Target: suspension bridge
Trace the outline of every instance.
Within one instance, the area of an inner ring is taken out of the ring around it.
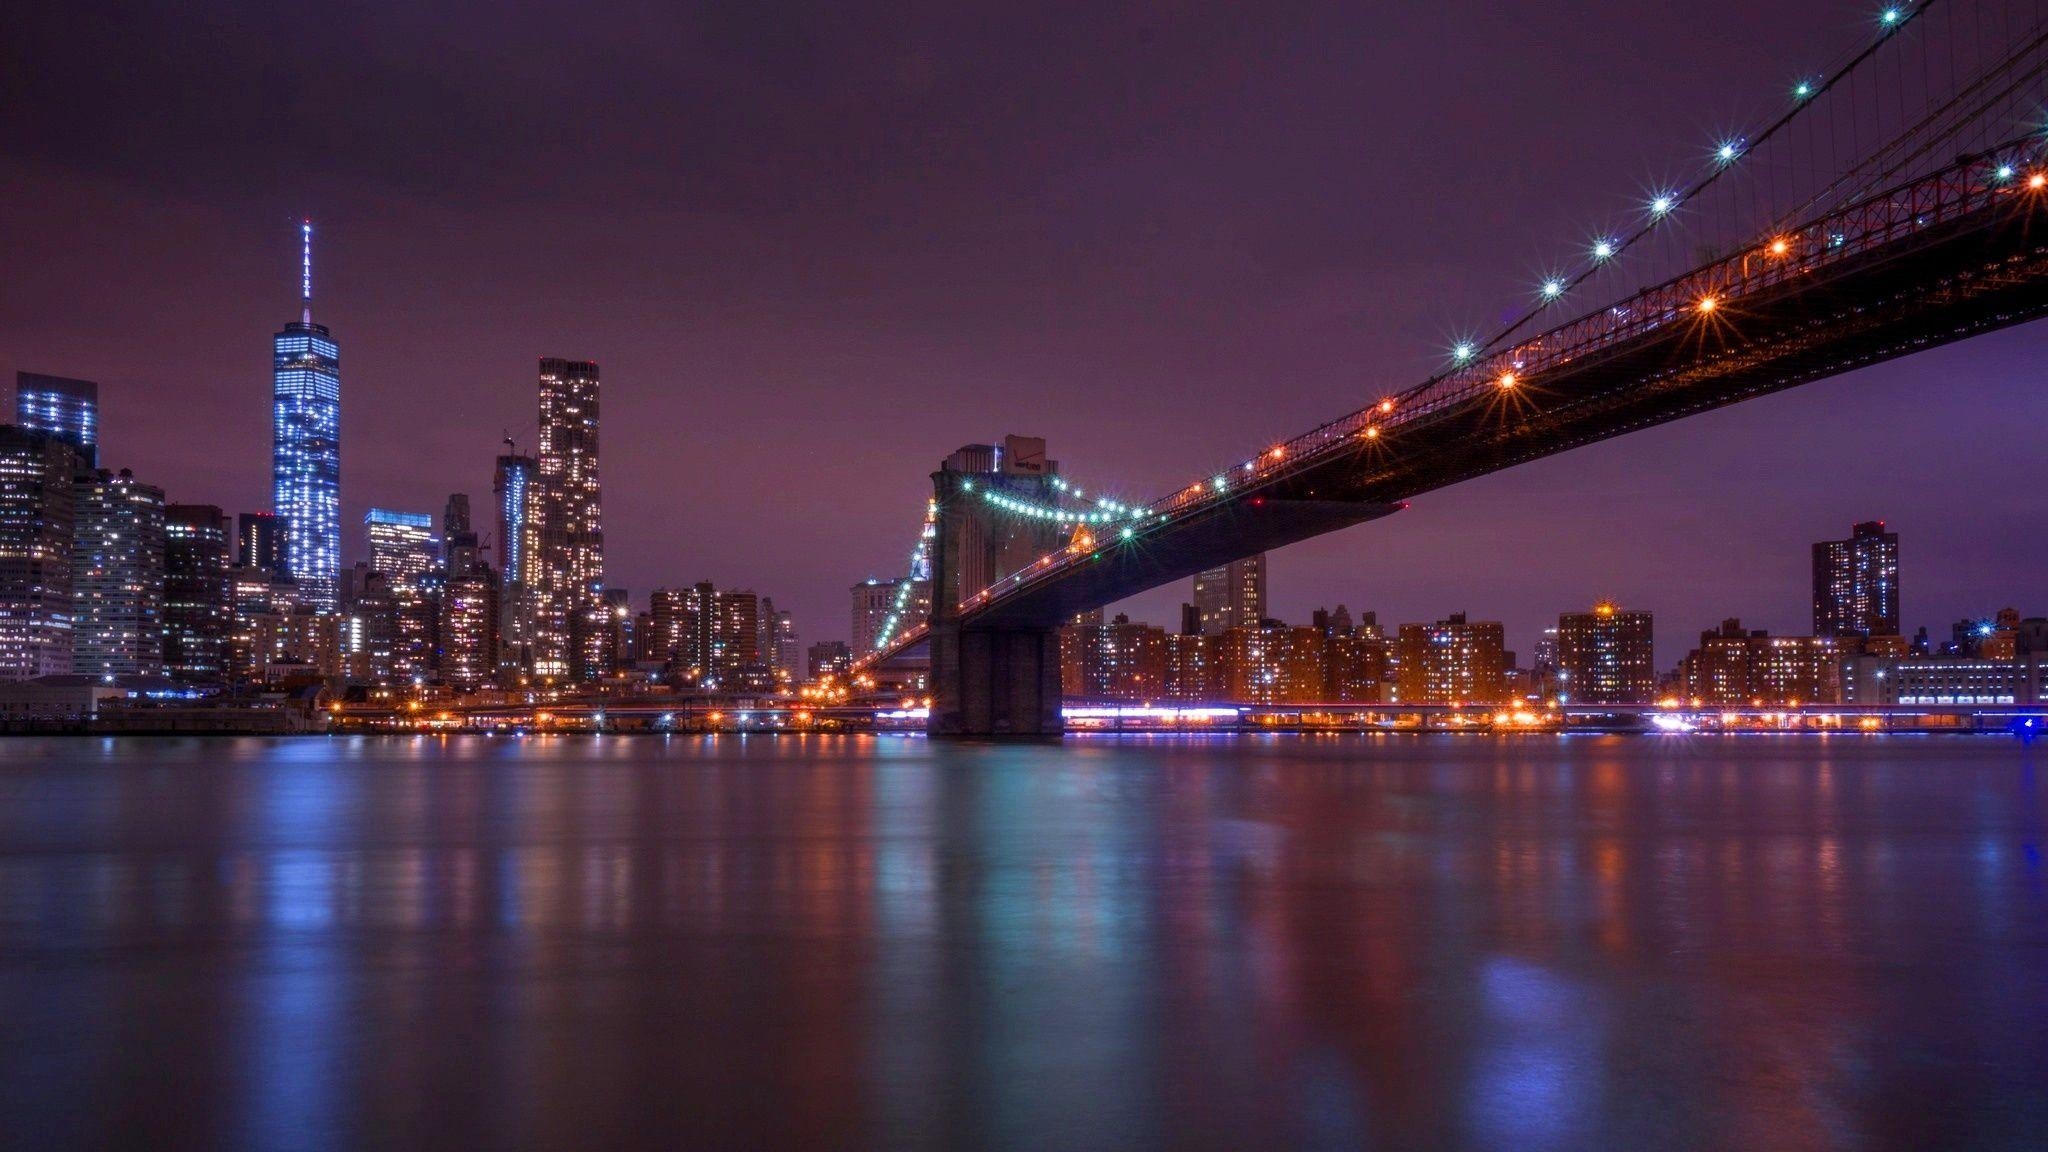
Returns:
[[[2039,0],[1925,0],[1876,12],[1868,36],[1828,67],[1788,83],[1781,107],[1749,131],[1707,143],[1697,176],[1680,186],[1649,190],[1637,215],[1587,242],[1566,271],[1543,277],[1517,316],[1488,338],[1458,342],[1440,370],[1410,387],[1369,392],[1357,410],[1202,474],[1181,488],[1141,505],[1090,495],[1040,463],[964,448],[938,469],[910,569],[932,581],[930,617],[919,621],[903,601],[862,670],[922,649],[930,653],[928,730],[936,736],[1046,738],[1062,732],[1058,628],[1077,614],[1231,561],[1396,513],[1414,496],[1567,450],[2048,315],[2048,141],[2042,119],[2048,28]]]

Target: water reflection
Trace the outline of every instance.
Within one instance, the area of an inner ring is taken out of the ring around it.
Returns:
[[[38,1148],[152,1142],[214,1146],[1203,1147],[2023,1146],[2047,1125],[2048,895],[2033,752],[1993,741],[1315,738],[1079,740],[1064,748],[952,748],[899,738],[420,739],[12,742],[0,750],[0,1142]]]

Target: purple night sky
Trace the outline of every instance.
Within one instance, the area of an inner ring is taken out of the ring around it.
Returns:
[[[1873,9],[1857,0],[1659,5],[1592,0],[1556,5],[792,4],[72,4],[27,0],[0,14],[0,370],[42,370],[101,382],[104,462],[230,512],[268,507],[269,334],[296,314],[296,218],[317,221],[315,319],[332,326],[343,354],[345,548],[355,558],[368,505],[437,512],[451,490],[488,505],[491,459],[505,430],[531,443],[537,356],[589,357],[602,363],[609,582],[635,592],[702,579],[760,590],[796,612],[804,641],[846,636],[848,583],[902,570],[935,464],[955,446],[1015,432],[1041,435],[1081,484],[1145,499],[1425,375],[1452,332],[1500,314],[1597,225],[1780,99],[1789,81],[1868,34]],[[2012,606],[2048,611],[2042,329],[2030,326],[1590,448],[1417,499],[1405,514],[1275,554],[1271,608],[1290,621],[1337,601],[1393,624],[1462,610],[1503,621],[1525,657],[1539,627],[1604,595],[1657,613],[1661,665],[1726,614],[1778,632],[1808,629],[1808,544],[1877,517],[1901,531],[1907,629]],[[1139,598],[1133,615],[1172,625],[1183,585]]]

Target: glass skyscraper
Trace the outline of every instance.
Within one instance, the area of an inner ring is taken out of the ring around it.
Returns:
[[[327,328],[311,321],[310,222],[302,223],[302,316],[274,336],[273,485],[275,512],[285,525],[286,566],[306,602],[322,613],[338,610],[340,554],[340,470],[339,451],[340,389],[338,348]]]
[[[90,381],[19,371],[17,375],[17,423],[23,428],[48,435],[73,446],[86,470],[95,467],[97,460],[98,405],[97,384]]]
[[[427,514],[371,508],[364,517],[373,570],[383,575],[394,588],[418,589],[430,582],[440,565],[441,541],[433,535],[433,518]]]

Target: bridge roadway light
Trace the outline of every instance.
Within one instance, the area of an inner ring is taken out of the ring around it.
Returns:
[[[1709,295],[1700,299],[1697,305],[1698,310],[1702,313],[1710,313],[1714,311],[1718,305],[1717,299],[1713,296]]]
[[[2038,190],[2048,185],[2048,176],[2042,173],[2036,172],[2028,178],[2027,184],[2030,189]]]
[[[1517,376],[1512,372],[1506,372],[1498,380],[1499,387],[1504,390],[1511,390],[1517,386],[1518,382]]]

